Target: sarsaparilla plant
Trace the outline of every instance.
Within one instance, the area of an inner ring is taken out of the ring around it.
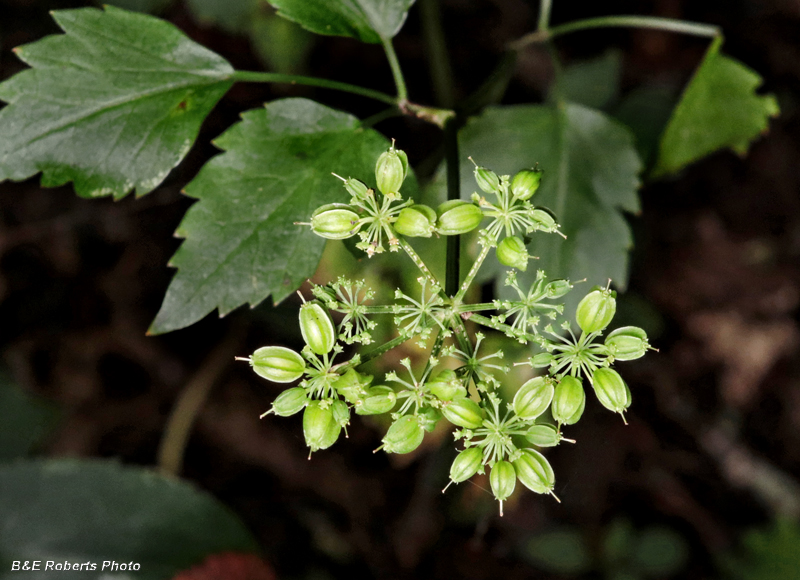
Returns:
[[[449,200],[435,209],[404,198],[400,191],[408,173],[407,155],[393,145],[376,160],[375,188],[353,177],[340,177],[350,198],[349,204],[328,204],[317,209],[305,225],[326,239],[360,238],[356,246],[370,257],[385,251],[403,251],[419,269],[420,294],[416,299],[397,289],[394,304],[371,304],[374,293],[363,282],[340,279],[326,285],[313,285],[314,301],[303,301],[299,314],[300,329],[306,345],[300,353],[278,346],[261,347],[246,359],[258,375],[277,383],[301,382],[280,393],[267,413],[286,417],[303,411],[303,434],[311,453],[334,445],[354,413],[361,415],[391,414],[392,422],[376,451],[408,453],[416,449],[442,418],[455,426],[454,437],[464,446],[452,463],[449,483],[460,483],[489,468],[489,483],[503,515],[503,502],[513,493],[517,481],[535,493],[555,495],[554,471],[540,449],[574,441],[563,436],[562,427],[578,422],[586,405],[584,381],[591,386],[600,404],[623,417],[631,402],[631,390],[612,366],[615,362],[637,359],[651,349],[644,331],[636,327],[617,328],[601,340],[616,312],[616,293],[607,286],[592,288],[577,306],[576,321],[581,335],[576,336],[569,321],[561,321],[559,333],[553,327],[565,309],[558,301],[574,288],[568,280],[549,280],[541,270],[527,292],[519,286],[514,269],[525,271],[531,258],[524,240],[538,233],[561,233],[552,212],[531,203],[543,175],[539,168],[523,170],[511,178],[476,165],[473,173],[481,193],[473,193],[472,201]],[[478,228],[479,255],[455,294],[449,295],[405,238],[464,235]],[[465,321],[500,332],[540,352],[517,364],[542,372],[523,383],[511,401],[503,401],[494,371],[508,371],[502,351],[484,352],[482,331],[470,334]],[[518,293],[518,299],[469,304],[465,300],[478,272],[493,248],[500,264],[511,267],[505,283]],[[358,367],[411,339],[424,346],[434,337],[426,366],[415,371],[408,358],[401,360],[402,372],[387,372],[381,385]],[[374,316],[392,315],[396,337],[342,361],[334,361],[349,343],[371,344]],[[330,314],[335,312],[341,320],[337,325]]]

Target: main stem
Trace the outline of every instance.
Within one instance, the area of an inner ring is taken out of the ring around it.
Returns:
[[[446,123],[444,131],[444,139],[447,181],[447,200],[460,200],[460,187],[459,154],[457,133],[458,129],[457,118],[452,118]],[[457,293],[460,277],[460,236],[447,236],[446,261],[446,272],[445,293],[449,296],[453,296]]]

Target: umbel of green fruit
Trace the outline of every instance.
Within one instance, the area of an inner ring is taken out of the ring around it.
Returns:
[[[531,420],[535,419],[544,413],[550,405],[554,394],[554,389],[552,381],[548,378],[544,377],[536,377],[526,382],[517,392],[513,400],[513,407],[517,416],[524,420]]]
[[[399,418],[393,422],[382,440],[383,445],[377,449],[383,448],[388,453],[406,454],[417,448],[422,442],[424,435],[424,430],[420,424],[418,418],[412,415],[407,415]]]
[[[469,202],[462,200],[450,200],[441,204],[437,210],[438,218],[436,227],[436,231],[442,235],[459,235],[467,233],[478,227],[483,218],[483,215],[479,207]]]
[[[585,407],[586,398],[584,390],[580,380],[572,376],[567,375],[562,378],[555,388],[551,409],[553,418],[560,424],[571,425],[577,422],[581,417]]]
[[[441,410],[446,419],[455,425],[469,429],[475,429],[481,427],[483,423],[483,412],[479,405],[472,400],[466,397],[461,397],[453,400],[444,405]]]
[[[398,193],[408,173],[408,160],[405,152],[396,149],[393,142],[389,150],[380,155],[376,164],[376,180],[379,191],[385,195],[390,195]]]
[[[328,312],[319,302],[311,301],[301,305],[299,313],[299,320],[301,332],[304,340],[310,349],[315,353],[321,355],[329,353],[333,348],[337,336],[334,325]]]
[[[306,443],[312,453],[313,452],[330,447],[339,437],[341,430],[341,425],[335,420],[332,408],[319,401],[314,400],[309,402],[304,412],[303,419],[303,430]]]
[[[577,308],[576,315],[576,319],[580,328],[586,333],[596,332],[605,329],[614,317],[616,310],[616,292],[610,290],[605,288],[596,287],[581,300]]]
[[[254,371],[260,376],[276,383],[288,383],[299,379],[305,371],[305,362],[300,354],[288,348],[277,346],[268,346],[257,349],[249,359],[238,359],[249,361]]]
[[[318,235],[324,238],[337,240],[349,238],[356,234],[359,228],[358,224],[359,218],[357,214],[348,206],[344,204],[328,204],[317,209],[313,214],[311,220],[311,228]]]
[[[522,239],[517,236],[510,236],[503,239],[498,245],[496,249],[496,254],[499,262],[503,265],[516,268],[522,271],[526,271],[530,256]]]
[[[436,212],[431,207],[421,204],[417,204],[402,209],[393,225],[396,232],[407,237],[431,237],[436,225]]]
[[[514,176],[511,182],[511,191],[514,198],[520,200],[528,200],[535,194],[539,187],[543,171],[535,168],[520,171]]]

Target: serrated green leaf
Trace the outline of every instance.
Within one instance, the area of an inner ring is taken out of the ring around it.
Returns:
[[[190,325],[218,307],[221,316],[246,303],[254,306],[271,295],[275,302],[282,300],[314,273],[326,240],[313,234],[308,226],[298,226],[294,222],[308,222],[313,211],[323,204],[348,201],[349,197],[340,181],[331,172],[373,183],[376,158],[389,147],[387,140],[374,130],[360,128],[359,120],[349,114],[333,110],[309,100],[293,98],[271,102],[262,109],[245,112],[240,121],[214,142],[226,152],[210,161],[186,188],[186,194],[199,200],[187,213],[175,234],[187,238],[170,262],[179,270],[170,284],[162,307],[150,329],[150,333],[163,333]],[[402,189],[405,195],[413,195],[416,185],[411,176]]]
[[[205,556],[223,551],[254,552],[258,549],[251,535],[230,511],[210,496],[181,481],[160,476],[151,471],[107,462],[79,460],[50,460],[18,463],[0,467],[0,579],[18,577],[21,572],[11,571],[13,560],[41,560],[43,569],[46,562],[96,563],[96,570],[76,572],[28,571],[23,574],[31,580],[49,580],[53,578],[135,578],[139,580],[163,580],[201,561]],[[103,561],[136,562],[141,570],[131,573],[102,570]]]
[[[319,34],[353,37],[367,43],[380,43],[391,38],[397,34],[405,21],[409,9],[415,0],[267,0],[278,10],[278,14],[299,24],[306,29]]]
[[[472,156],[478,164],[489,168],[500,174],[513,175],[516,171],[539,164],[544,173],[540,189],[530,202],[554,211],[567,239],[551,234],[536,233],[528,247],[530,252],[542,259],[531,263],[527,271],[518,275],[523,284],[532,281],[538,268],[545,270],[550,278],[588,279],[587,288],[594,284],[605,284],[610,277],[620,289],[627,284],[627,255],[632,243],[631,233],[621,211],[636,212],[639,208],[637,189],[641,164],[628,129],[601,112],[578,105],[569,104],[562,107],[534,105],[496,107],[488,109],[464,128],[458,138],[462,156]],[[461,191],[464,199],[477,190],[470,162],[461,165]]]
[[[55,11],[52,16],[66,34],[50,36],[17,49],[17,55],[31,67],[0,84],[0,99],[10,104],[0,111],[0,179],[23,180],[41,171],[43,186],[57,186],[73,180],[77,194],[85,197],[112,196],[119,199],[135,188],[139,196],[154,189],[185,156],[196,138],[202,121],[231,85],[232,67],[221,57],[190,40],[173,25],[153,17],[107,6],[104,11],[93,8]]]
[[[779,115],[778,103],[773,95],[759,95],[754,92],[762,83],[762,78],[755,72],[738,61],[719,52],[722,42],[722,38],[717,38],[711,44],[703,60],[673,113],[660,142],[659,156],[652,175],[659,176],[676,172],[687,165],[719,149],[728,148],[742,155],[746,153],[751,142],[768,129],[769,118]]]

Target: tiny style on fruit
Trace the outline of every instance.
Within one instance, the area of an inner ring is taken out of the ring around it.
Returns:
[[[574,441],[563,436],[562,427],[578,422],[586,406],[585,380],[603,406],[623,417],[631,402],[630,389],[611,366],[618,360],[634,360],[650,349],[645,332],[637,327],[619,328],[600,341],[616,312],[616,293],[608,287],[593,287],[577,306],[576,321],[581,333],[576,337],[569,321],[563,320],[557,333],[552,324],[565,310],[557,301],[573,289],[568,280],[549,280],[541,270],[527,292],[519,286],[513,269],[509,271],[505,283],[519,294],[519,300],[496,300],[490,303],[471,304],[463,302],[484,260],[494,248],[501,264],[525,271],[531,257],[523,240],[537,232],[560,233],[557,221],[551,213],[530,203],[543,176],[540,168],[522,170],[512,178],[475,165],[474,176],[483,195],[473,194],[472,201],[450,200],[435,209],[404,198],[400,191],[408,173],[407,155],[393,144],[376,162],[375,188],[353,177],[340,177],[350,198],[349,204],[331,204],[318,208],[305,225],[327,240],[359,236],[356,246],[370,257],[385,251],[404,252],[419,269],[420,296],[414,299],[397,289],[394,304],[368,304],[375,294],[362,282],[343,279],[313,288],[314,301],[303,300],[298,319],[305,345],[300,354],[279,345],[259,348],[247,359],[257,374],[278,384],[302,380],[279,395],[268,412],[285,417],[303,411],[303,433],[311,453],[331,447],[349,423],[352,411],[360,415],[391,414],[392,422],[376,451],[401,454],[414,451],[442,418],[455,426],[454,437],[464,446],[452,463],[449,483],[460,483],[489,468],[489,484],[503,515],[503,502],[514,492],[517,480],[534,493],[555,495],[555,476],[549,463],[539,449]],[[450,297],[405,238],[455,236],[471,232],[485,223],[477,234],[480,250],[474,264],[455,294]],[[469,332],[465,319],[541,351],[516,365],[529,365],[532,377],[519,387],[512,401],[502,401],[493,371],[507,371],[501,351],[487,353],[480,347],[485,335]],[[374,377],[360,373],[359,366],[412,339],[426,347],[434,336],[425,368],[413,370],[409,359],[402,359],[403,379],[394,371],[385,374],[384,384],[374,384]],[[338,362],[334,360],[345,351],[343,344],[372,343],[373,316],[392,315],[397,334],[392,340]],[[444,359],[455,359],[457,368],[446,368]],[[493,310],[498,314],[488,317],[478,313]],[[342,318],[337,326],[331,312]],[[540,332],[541,320],[549,321]]]

